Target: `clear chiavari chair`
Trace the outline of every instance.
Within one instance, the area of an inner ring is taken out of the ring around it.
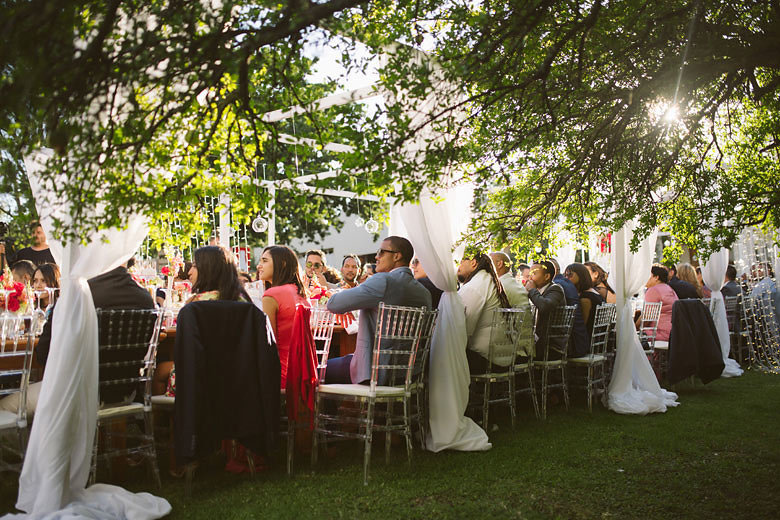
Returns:
[[[427,309],[384,305],[380,302],[376,323],[370,384],[322,384],[317,386],[312,454],[312,467],[316,466],[320,447],[332,438],[357,439],[364,441],[364,485],[368,484],[372,440],[374,431],[382,431],[387,436],[396,432],[405,438],[408,459],[411,463],[412,440],[411,429],[412,416],[410,410],[422,366],[416,360]],[[355,403],[356,407],[341,407],[334,413],[325,406],[326,401]],[[396,416],[392,412],[392,404],[402,404],[403,415]],[[386,450],[391,445],[387,441]],[[385,454],[389,460],[389,451]],[[381,420],[383,412],[385,421]]]
[[[646,355],[650,355],[655,351],[656,345],[656,338],[657,328],[661,312],[662,302],[645,302],[640,316],[640,324],[638,332],[639,338]],[[657,345],[662,348],[664,344]]]
[[[569,358],[568,362],[572,368],[584,367],[587,371],[584,385],[572,385],[587,389],[588,409],[592,413],[592,403],[597,384],[601,386],[602,395],[606,395],[607,389],[606,381],[607,371],[606,367],[607,361],[607,345],[611,328],[616,316],[616,305],[603,303],[595,309],[594,323],[592,332],[590,353],[585,356],[574,358]]]
[[[90,477],[90,481],[95,483],[98,459],[108,460],[115,457],[138,454],[143,456],[148,464],[149,476],[161,487],[154,436],[154,430],[151,395],[157,345],[162,324],[162,314],[159,309],[130,310],[120,309],[97,309],[99,338],[98,345],[99,358],[98,362],[99,372],[98,378],[100,405],[98,413]],[[113,441],[117,437],[136,442],[132,447],[113,447]],[[105,427],[119,422],[124,424],[125,433],[118,433]],[[134,398],[139,387],[143,388],[142,403]],[[143,424],[143,430],[139,429],[130,419],[139,419]]]
[[[565,406],[569,410],[569,396],[566,378],[567,356],[567,347],[573,324],[575,306],[562,306],[555,310],[547,323],[546,339],[541,346],[541,357],[537,347],[536,358],[534,362],[535,368],[541,371],[540,385],[541,389],[541,413],[542,419],[546,419],[548,394],[550,389],[561,388],[563,393]],[[550,383],[549,378],[550,372],[558,371],[560,375],[560,383]],[[550,359],[550,351],[556,351],[561,357],[557,359]]]
[[[528,313],[523,319],[520,333],[517,344],[517,348],[514,366],[515,382],[515,392],[516,396],[523,393],[527,393],[530,395],[536,418],[540,419],[540,413],[535,381],[534,374],[534,327],[536,308],[531,303]],[[520,383],[522,375],[527,377],[527,386]]]
[[[479,374],[471,373],[472,393],[476,399],[473,408],[480,409],[482,418],[482,427],[485,431],[489,431],[489,411],[491,405],[506,403],[509,407],[512,427],[514,428],[516,415],[515,386],[515,362],[525,309],[501,308],[494,310],[491,331],[487,362],[487,371]],[[505,389],[494,392],[493,387],[499,385],[506,385]]]
[[[742,355],[742,351],[739,347],[738,339],[739,335],[738,302],[739,296],[724,296],[724,304],[726,312],[730,340],[731,356],[741,364],[743,362]]]

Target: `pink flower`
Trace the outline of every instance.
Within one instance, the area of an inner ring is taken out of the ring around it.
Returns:
[[[20,303],[18,298],[16,294],[15,293],[11,293],[8,297],[8,310],[11,312],[16,312],[18,311],[20,307]]]

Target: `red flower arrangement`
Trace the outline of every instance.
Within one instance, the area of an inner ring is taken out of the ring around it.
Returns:
[[[20,282],[14,282],[10,270],[6,269],[4,273],[0,278],[0,283],[5,290],[14,291],[8,294],[7,310],[11,312],[15,312],[19,311],[23,304],[27,303],[27,291],[25,291],[25,285]],[[0,304],[5,305],[5,293],[0,294]]]
[[[162,275],[167,276],[172,276],[171,268],[168,266],[163,266],[161,269],[161,271]]]

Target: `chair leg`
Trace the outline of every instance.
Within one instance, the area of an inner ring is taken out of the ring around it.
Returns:
[[[145,441],[150,443],[147,453],[148,463],[148,470],[158,489],[161,489],[162,487],[157,458],[156,448],[154,434],[154,428],[153,411],[144,411]]]
[[[516,405],[515,384],[515,380],[514,375],[509,377],[507,382],[509,387],[509,401],[511,422],[511,426],[514,431],[516,422]]]
[[[570,405],[568,389],[566,378],[566,365],[561,365],[562,388],[563,390],[565,406],[568,412]]]
[[[320,404],[321,398],[319,393],[317,393],[315,401],[314,420],[314,428],[312,434],[311,466],[313,470],[316,466],[318,461],[319,443],[319,435],[318,431],[319,427],[319,416]]]
[[[534,369],[532,365],[528,370],[529,386],[532,402],[534,409],[535,416],[538,420],[540,417],[540,413],[537,393],[536,390],[536,383],[534,373]]]
[[[96,426],[93,445],[91,467],[90,475],[88,481],[88,485],[92,485],[96,482],[97,464],[98,445],[99,439],[99,432],[100,426],[99,421]]]
[[[374,415],[374,408],[375,404],[373,399],[369,398],[367,409],[366,423],[365,425],[366,429],[365,433],[364,450],[364,485],[368,486],[368,479],[370,466],[371,450]]]
[[[489,433],[489,412],[490,390],[491,385],[489,381],[484,382],[483,403],[483,419],[482,426],[485,431]]]
[[[392,422],[393,402],[389,400],[386,404],[386,419],[385,423],[386,427],[385,436],[385,463],[390,464],[391,440],[392,435],[391,430]]]
[[[404,410],[404,434],[406,439],[407,457],[408,464],[411,464],[412,454],[411,427],[411,420],[410,416],[409,403],[407,398],[404,398],[403,404]]]
[[[292,477],[293,471],[294,447],[295,445],[295,423],[288,418],[288,424],[287,447],[287,475]]]
[[[587,389],[588,409],[591,414],[592,412],[592,404],[593,382],[593,365],[588,365],[587,370],[588,370],[587,377]]]
[[[546,421],[547,405],[547,397],[548,391],[547,382],[548,370],[547,366],[543,366],[542,369],[541,392],[542,392],[541,398],[542,414],[542,419]]]

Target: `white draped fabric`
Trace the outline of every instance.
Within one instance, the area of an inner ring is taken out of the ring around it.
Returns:
[[[639,250],[635,253],[630,252],[630,244],[636,224],[628,223],[622,229],[613,235],[612,254],[612,268],[609,281],[616,293],[618,314],[617,319],[617,351],[612,378],[608,391],[608,406],[612,411],[625,414],[644,414],[656,412],[665,412],[668,406],[677,406],[677,395],[661,388],[641,345],[634,324],[631,297],[640,291],[649,277],[652,263],[656,234],[654,233],[640,242]]]
[[[462,258],[463,250],[462,246],[453,253],[453,247],[469,223],[468,212],[473,194],[472,188],[465,186],[459,186],[435,197],[428,193],[422,195],[418,204],[403,204],[397,211],[408,238],[414,247],[415,253],[432,282],[444,292],[439,303],[439,318],[432,338],[429,380],[430,424],[426,445],[427,449],[437,452],[447,449],[466,451],[482,451],[492,448],[487,435],[474,421],[464,416],[469,395],[469,370],[466,354],[467,337],[464,305],[457,291],[456,263]]]
[[[736,360],[729,358],[730,348],[730,339],[724,298],[721,292],[721,288],[724,284],[726,270],[728,266],[729,254],[728,250],[724,248],[711,255],[701,269],[704,282],[711,290],[711,308],[713,312],[713,320],[718,334],[725,366],[721,377],[736,377],[742,375],[743,371]]]
[[[169,513],[172,508],[166,500],[144,493],[131,493],[117,486],[95,485],[85,489],[89,474],[98,405],[98,333],[97,318],[87,279],[115,268],[132,255],[146,235],[147,229],[141,216],[130,219],[126,230],[113,229],[88,237],[83,244],[77,241],[63,244],[51,239],[52,252],[61,269],[61,291],[54,315],[50,352],[19,485],[17,507],[33,517],[58,518],[122,518],[145,519],[158,518]],[[67,203],[51,200],[51,189],[39,179],[38,173],[48,155],[42,152],[24,160],[43,227],[48,232],[52,229],[53,217],[67,218]]]

